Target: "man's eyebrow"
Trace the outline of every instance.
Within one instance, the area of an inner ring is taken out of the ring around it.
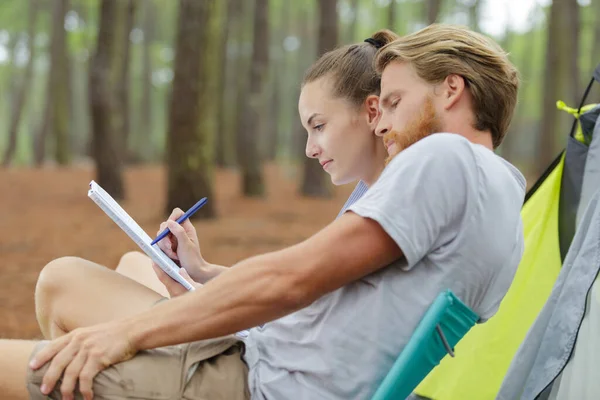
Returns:
[[[314,113],[308,118],[307,122],[307,126],[310,126],[312,121],[315,117],[321,115],[318,113]]]

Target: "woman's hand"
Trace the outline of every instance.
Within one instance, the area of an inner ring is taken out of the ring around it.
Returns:
[[[156,263],[152,262],[152,266],[158,278],[168,291],[170,298],[173,298],[189,292],[188,290],[179,283],[173,279],[159,267]],[[188,274],[184,268],[180,268],[179,272],[181,276],[196,288],[203,286],[201,284],[193,280]]]
[[[169,227],[170,232],[166,237],[157,243],[158,247],[169,257],[186,270],[190,277],[198,281],[202,281],[203,269],[207,268],[208,264],[203,258],[201,253],[196,230],[188,218],[180,224],[175,221],[184,213],[180,208],[175,208],[166,222],[161,223],[160,228],[157,235],[165,229]],[[173,229],[178,229],[183,234],[175,235]]]

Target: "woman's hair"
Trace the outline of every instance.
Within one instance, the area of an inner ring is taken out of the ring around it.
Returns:
[[[473,108],[475,119],[475,129],[491,131],[494,147],[499,147],[509,127],[517,101],[519,82],[518,72],[508,59],[506,53],[494,42],[483,35],[462,27],[450,25],[434,24],[414,33],[400,38],[382,48],[376,57],[376,70],[380,74],[390,62],[399,61],[410,63],[421,78],[431,84],[436,84],[444,81],[446,77],[452,74],[462,76],[473,98]]]
[[[327,77],[332,83],[334,97],[344,98],[359,107],[369,95],[380,95],[380,76],[375,69],[374,60],[379,49],[399,37],[389,30],[380,30],[361,43],[345,45],[332,50],[322,55],[307,71],[302,82],[302,86],[323,77]]]

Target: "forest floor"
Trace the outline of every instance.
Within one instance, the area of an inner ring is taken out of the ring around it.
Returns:
[[[88,183],[94,176],[92,168],[84,166],[75,168],[14,169],[0,171],[0,327],[0,338],[41,338],[34,312],[34,289],[40,271],[45,264],[58,257],[70,255],[82,257],[114,269],[123,253],[138,248],[87,196]],[[209,261],[226,265],[231,265],[247,256],[278,249],[303,240],[334,219],[353,186],[336,187],[332,198],[323,200],[303,198],[297,194],[298,178],[282,168],[271,165],[264,169],[268,195],[263,199],[243,198],[240,193],[239,174],[230,170],[220,170],[216,173],[214,201],[218,214],[217,219],[194,222],[198,232],[203,253]],[[151,237],[164,219],[163,213],[166,189],[165,169],[159,166],[129,167],[125,173],[127,199],[120,204],[142,227]]]

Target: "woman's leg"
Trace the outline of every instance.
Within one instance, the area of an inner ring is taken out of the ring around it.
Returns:
[[[26,382],[28,363],[33,350],[37,342],[20,340],[0,340],[0,397],[7,399],[12,399],[17,400],[24,399],[29,399]]]
[[[152,268],[150,258],[141,252],[133,251],[134,252],[129,252],[122,256],[115,271],[135,281],[140,283],[165,297],[170,297],[168,292],[164,285],[160,281]]]
[[[37,319],[43,334],[47,339],[53,339],[80,327],[88,326],[107,321],[137,314],[150,308],[158,301],[164,297],[147,287],[112,270],[84,259],[72,257],[65,257],[53,261],[45,266],[40,274],[36,288],[35,298]]]

